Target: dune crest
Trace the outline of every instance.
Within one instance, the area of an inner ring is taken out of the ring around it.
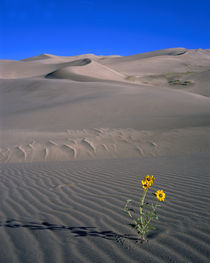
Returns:
[[[46,75],[47,78],[66,79],[68,79],[76,81],[96,81],[105,80],[120,81],[124,81],[125,77],[124,75],[117,72],[95,61],[88,58],[78,60],[68,63],[68,66],[62,68]]]

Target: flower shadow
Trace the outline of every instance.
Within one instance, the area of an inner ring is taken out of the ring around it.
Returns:
[[[5,227],[14,229],[17,228],[26,228],[31,230],[34,231],[40,230],[41,231],[47,230],[54,231],[70,231],[73,236],[76,237],[93,237],[111,240],[118,241],[125,239],[137,241],[141,240],[137,237],[133,235],[127,234],[119,234],[113,231],[107,230],[109,231],[99,231],[96,227],[88,226],[73,226],[61,225],[49,223],[45,221],[40,222],[28,221],[24,221],[13,219],[8,219],[4,222],[0,221],[0,227]]]

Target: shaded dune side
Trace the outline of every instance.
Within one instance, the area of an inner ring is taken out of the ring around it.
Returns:
[[[0,248],[1,261],[5,263],[18,262],[27,262],[30,255],[30,262],[69,262],[70,257],[72,262],[139,262],[139,258],[144,262],[208,262],[210,246],[209,212],[206,208],[209,202],[208,186],[210,182],[208,162],[210,154],[196,154],[170,158],[146,158],[142,160],[121,160],[72,162],[68,163],[1,165],[1,189],[0,229],[3,242]],[[166,193],[166,200],[163,205],[163,209],[159,210],[160,220],[155,224],[157,228],[148,235],[149,242],[140,243],[134,231],[127,226],[130,221],[121,211],[126,199],[131,198],[134,209],[138,208],[139,194],[139,182],[146,173],[153,173],[157,178],[154,189],[162,188]],[[203,167],[202,172],[199,167]]]
[[[1,61],[0,66],[0,78],[5,79],[21,79],[35,77],[41,77],[61,79],[70,79],[76,81],[93,81],[104,80],[125,81],[125,76],[122,74],[106,66],[101,64],[96,61],[85,56],[85,55],[78,59],[70,58],[66,58],[62,59],[58,57],[54,56],[49,57],[45,55],[37,57],[33,59],[18,61]]]
[[[25,78],[36,77],[41,77],[46,75],[53,71],[55,71],[68,66],[82,66],[87,64],[91,62],[92,61],[88,58],[77,59],[75,60],[71,58],[69,59],[63,60],[58,57],[52,55],[51,57],[46,57],[44,56],[39,59],[39,58],[33,60],[11,61],[0,61],[0,78],[5,79]],[[51,60],[47,63],[43,63],[43,61],[47,60],[47,62],[49,58]]]
[[[21,79],[33,77],[41,76],[53,71],[57,69],[57,66],[53,64],[54,63],[50,64],[37,63],[33,61],[26,62],[22,61],[11,61],[7,62],[4,62],[0,63],[0,78],[5,79]]]
[[[125,78],[125,76],[112,69],[111,69],[106,66],[102,65],[99,63],[88,58],[84,58],[86,59],[81,59],[73,61],[68,63],[68,66],[64,67],[62,67],[59,69],[50,73],[45,76],[47,78],[64,79],[68,79],[76,81],[91,81],[108,80],[123,81]]]

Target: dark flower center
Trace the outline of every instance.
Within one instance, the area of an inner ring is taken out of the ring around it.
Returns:
[[[164,196],[161,194],[159,194],[160,199],[162,197]]]

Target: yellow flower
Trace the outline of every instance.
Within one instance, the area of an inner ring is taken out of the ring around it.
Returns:
[[[152,176],[150,176],[150,179],[152,183],[153,184],[155,180],[155,178],[152,174]]]
[[[142,183],[141,181],[143,189],[145,190],[149,188],[150,187],[150,183],[149,185],[148,181],[144,180],[142,180]]]
[[[150,185],[151,186],[154,182],[155,179],[154,176],[150,176],[148,174],[145,178],[144,176],[144,180],[147,181]]]
[[[155,193],[157,198],[159,201],[164,201],[165,197],[165,192],[164,194],[163,190],[159,190]]]

